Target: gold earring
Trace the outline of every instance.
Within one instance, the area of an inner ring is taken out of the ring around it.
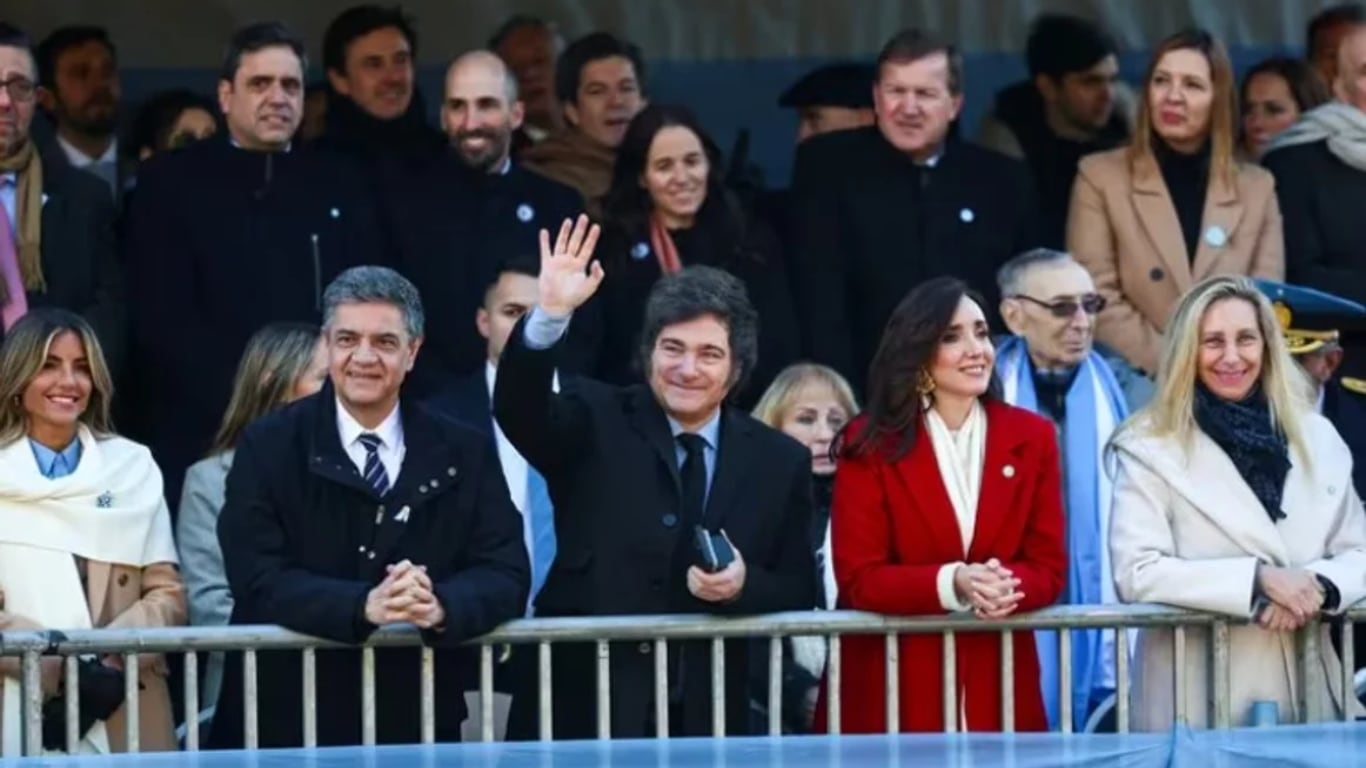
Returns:
[[[921,369],[917,375],[916,388],[917,393],[922,397],[927,397],[932,394],[935,388],[935,384],[933,379],[926,370]]]

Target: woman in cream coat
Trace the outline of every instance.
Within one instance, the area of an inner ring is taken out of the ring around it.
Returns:
[[[1285,271],[1282,226],[1272,175],[1259,167],[1236,161],[1235,86],[1232,67],[1222,45],[1202,30],[1176,34],[1160,43],[1153,56],[1131,146],[1084,157],[1074,184],[1067,226],[1067,248],[1090,273],[1107,304],[1097,319],[1096,338],[1151,376],[1156,370],[1161,340],[1173,308],[1195,282],[1222,273],[1282,280]]]
[[[21,630],[166,627],[185,623],[186,606],[160,473],[147,448],[112,434],[109,419],[111,381],[97,341],[85,319],[63,310],[47,308],[32,311],[9,328],[0,351],[0,632]],[[166,662],[160,654],[139,655],[139,746],[142,751],[175,750]],[[17,755],[21,745],[19,668],[15,658],[0,660],[0,719],[4,757]],[[125,752],[126,704],[120,704],[81,735],[79,753]],[[62,695],[61,657],[51,656],[41,660],[44,699]],[[106,657],[101,663],[119,670],[120,658]],[[92,704],[82,693],[83,708]]]
[[[1247,724],[1254,701],[1275,701],[1282,723],[1342,715],[1344,706],[1361,711],[1355,696],[1343,694],[1341,664],[1324,625],[1319,626],[1318,656],[1305,661],[1313,680],[1304,678],[1294,632],[1325,613],[1336,613],[1366,596],[1366,515],[1352,485],[1350,452],[1331,424],[1312,408],[1301,373],[1289,356],[1269,302],[1247,278],[1221,277],[1198,284],[1177,308],[1162,358],[1157,397],[1117,432],[1112,444],[1116,467],[1110,541],[1117,591],[1122,601],[1163,603],[1253,622],[1230,626],[1230,711],[1235,725]],[[1175,720],[1173,631],[1147,630],[1139,637],[1134,694],[1137,729],[1167,730]],[[1188,722],[1195,728],[1209,725],[1209,631],[1187,630],[1183,696]],[[1305,685],[1320,695],[1308,697],[1307,714],[1299,701]]]

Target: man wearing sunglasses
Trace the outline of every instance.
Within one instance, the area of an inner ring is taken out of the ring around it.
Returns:
[[[1067,253],[1037,248],[1015,257],[1001,268],[997,277],[1002,299],[1000,310],[1011,336],[998,345],[997,368],[1006,401],[1048,417],[1057,427],[1062,456],[1069,559],[1067,590],[1061,602],[1072,604],[1116,603],[1107,545],[1111,488],[1101,461],[1101,451],[1117,426],[1152,393],[1152,384],[1117,355],[1097,351],[1093,338],[1097,315],[1105,304],[1088,272]],[[1094,730],[1112,707],[1114,688],[1114,633],[1090,629],[1072,634],[1072,706],[1074,731]],[[1055,632],[1039,632],[1037,638],[1045,703],[1052,729],[1059,725],[1058,640]]]

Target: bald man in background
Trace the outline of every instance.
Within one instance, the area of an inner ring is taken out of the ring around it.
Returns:
[[[392,211],[404,256],[403,272],[418,288],[428,309],[428,333],[423,354],[418,360],[412,387],[420,397],[435,394],[460,376],[483,368],[486,356],[485,343],[471,321],[482,302],[482,289],[492,281],[499,264],[513,258],[538,255],[537,234],[542,227],[556,231],[564,219],[579,215],[584,205],[575,190],[525,169],[511,157],[512,136],[523,124],[525,113],[515,78],[502,60],[489,50],[475,50],[457,57],[447,69],[440,122],[449,144],[447,151],[412,181],[420,194],[405,196],[405,209]],[[579,368],[578,358],[571,353],[566,367]]]

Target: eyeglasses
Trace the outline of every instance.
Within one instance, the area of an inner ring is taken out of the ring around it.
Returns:
[[[1018,294],[1007,297],[1027,301],[1048,309],[1054,317],[1063,318],[1068,318],[1075,315],[1079,307],[1089,315],[1096,315],[1103,309],[1106,303],[1105,297],[1094,293],[1084,295],[1076,299],[1063,299],[1049,303],[1023,294]]]
[[[36,85],[32,80],[21,76],[17,76],[0,82],[0,88],[4,89],[8,92],[10,99],[16,102],[26,102],[32,99],[35,95]]]

